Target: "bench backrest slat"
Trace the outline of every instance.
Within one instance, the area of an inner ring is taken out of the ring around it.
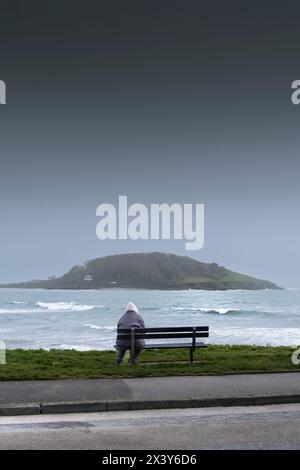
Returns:
[[[134,328],[134,335],[135,339],[162,339],[185,338],[207,338],[209,335],[209,326],[201,326],[199,327],[174,327],[166,328],[168,327],[154,328]],[[127,340],[131,338],[132,329],[124,328],[119,328],[117,338],[120,339],[125,339]]]
[[[135,333],[134,337],[135,337],[136,340],[141,339],[164,339],[185,338],[193,338],[193,333],[172,333],[168,334],[162,333],[148,333],[150,334],[142,333]],[[195,338],[205,338],[209,336],[209,332],[202,332],[198,333],[195,333]],[[119,339],[128,339],[132,338],[130,334],[118,334],[117,337]]]

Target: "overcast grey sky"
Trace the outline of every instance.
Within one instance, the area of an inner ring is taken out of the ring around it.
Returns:
[[[286,286],[300,286],[299,269],[300,264],[299,235],[300,107],[290,104],[291,82],[300,78],[300,4],[293,1],[281,3],[280,7],[272,2],[206,1],[55,1],[44,3],[30,0],[26,2],[0,1],[0,78],[7,82],[7,105],[0,105],[0,282],[39,278],[62,273],[73,265],[95,257],[122,252],[163,251],[189,255],[203,261],[216,262],[234,270],[265,278]],[[96,237],[96,206],[102,202],[116,203],[119,194],[128,194],[129,202],[152,203],[205,203],[205,248],[198,252],[185,252],[183,241],[99,241]]]

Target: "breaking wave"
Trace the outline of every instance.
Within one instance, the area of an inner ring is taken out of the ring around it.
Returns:
[[[24,309],[0,309],[0,314],[20,314],[33,313],[42,312],[42,310]]]
[[[79,304],[75,302],[42,302],[40,301],[35,304],[36,306],[47,310],[60,311],[88,311],[97,308],[97,306],[93,305],[87,305]]]
[[[194,307],[171,307],[171,310],[176,311],[185,311],[195,313],[209,313],[222,315],[230,313],[242,312],[240,310],[231,308],[214,308]]]
[[[218,308],[216,309],[203,309],[201,310],[208,313],[212,313],[222,315],[230,313],[235,313],[240,311],[236,309],[224,308]]]
[[[114,331],[116,330],[116,326],[100,326],[92,324],[85,324],[84,327],[87,328],[95,329],[105,331]]]

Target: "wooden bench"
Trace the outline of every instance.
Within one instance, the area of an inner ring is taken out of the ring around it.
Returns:
[[[130,349],[130,363],[134,365],[134,355],[136,346],[135,341],[139,339],[144,339],[147,343],[141,349],[189,349],[190,353],[190,362],[193,363],[193,354],[196,348],[207,347],[205,343],[197,341],[198,338],[207,338],[209,335],[209,326],[199,326],[193,327],[190,326],[186,327],[168,327],[146,328],[119,328],[117,331],[117,338],[120,339],[130,340],[130,348],[119,348],[122,349]],[[148,343],[147,340],[152,339],[174,339],[177,338],[183,338],[190,341],[184,342]]]

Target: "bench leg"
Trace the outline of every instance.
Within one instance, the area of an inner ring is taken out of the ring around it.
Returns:
[[[131,339],[130,356],[130,360],[131,366],[133,366],[135,361],[135,332],[134,328],[131,328]]]
[[[134,359],[135,353],[134,349],[131,348],[130,351],[130,362],[131,366],[134,366],[135,364],[135,357]]]
[[[193,363],[193,350],[194,349],[190,348],[190,362]]]

